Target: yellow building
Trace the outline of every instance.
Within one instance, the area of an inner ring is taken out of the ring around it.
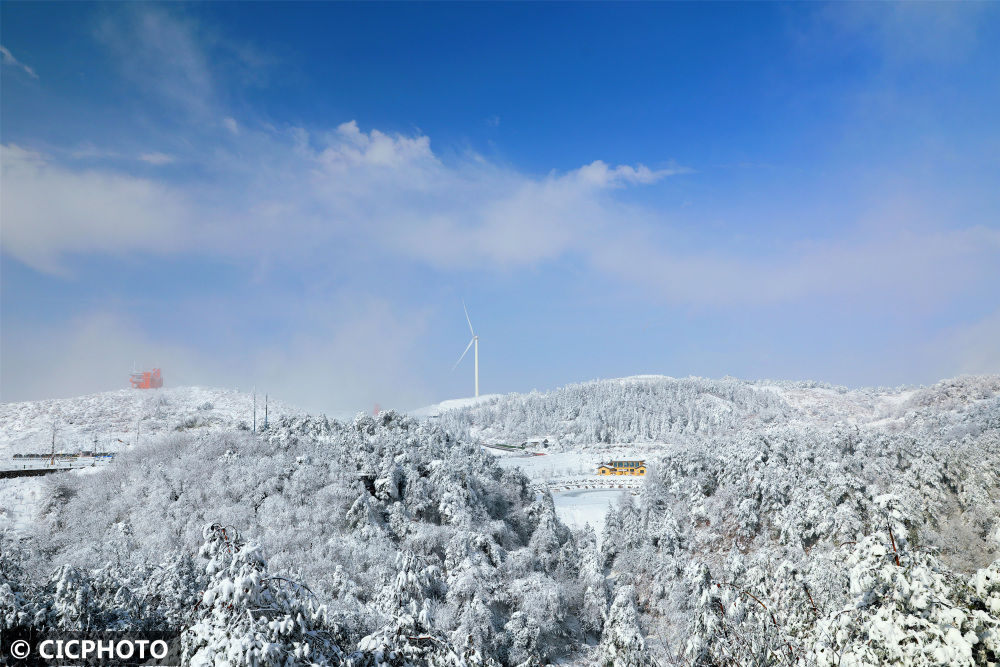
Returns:
[[[598,474],[603,476],[616,475],[643,476],[646,471],[646,466],[644,460],[639,460],[635,461],[614,461],[598,466]]]

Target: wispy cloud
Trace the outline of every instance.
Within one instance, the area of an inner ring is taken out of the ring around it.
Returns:
[[[176,250],[185,238],[180,232],[185,209],[184,195],[161,183],[103,169],[82,169],[52,161],[50,157],[13,145],[4,145],[0,151],[0,170],[4,185],[4,251],[41,270],[57,274],[67,274],[65,256],[77,253],[115,253],[131,250],[160,251]]]
[[[567,172],[532,176],[473,155],[445,161],[433,151],[429,136],[364,131],[353,121],[326,132],[309,132],[301,128],[244,130],[233,153],[220,144],[200,166],[215,178],[193,187],[101,169],[78,169],[15,146],[5,147],[3,165],[7,189],[5,250],[42,270],[59,271],[63,256],[84,252],[116,253],[130,251],[184,253],[195,237],[200,252],[305,266],[325,248],[378,249],[441,271],[473,269],[495,271],[534,266],[573,255],[609,279],[631,282],[663,302],[714,305],[787,303],[842,294],[869,301],[886,294],[897,300],[938,300],[984,280],[1000,280],[1000,230],[974,224],[947,229],[909,213],[878,212],[876,225],[858,219],[845,222],[852,235],[823,240],[803,238],[778,244],[765,256],[675,247],[669,241],[669,216],[623,199],[625,189],[652,184],[691,171],[676,165],[654,170],[641,165],[609,165],[599,160]],[[280,229],[282,243],[266,248],[247,240],[266,237]],[[170,157],[151,154],[147,161],[164,164]]]
[[[155,166],[159,166],[171,163],[175,161],[175,157],[171,155],[159,152],[153,152],[149,153],[145,153],[139,156],[139,160]]]
[[[53,271],[62,255],[83,252],[118,252],[139,249],[164,252],[179,252],[197,229],[202,246],[223,254],[253,254],[261,251],[255,246],[241,247],[241,237],[281,227],[284,243],[273,251],[290,260],[332,243],[378,244],[401,255],[443,269],[529,265],[579,249],[628,215],[613,193],[627,186],[646,185],[687,170],[676,166],[654,170],[641,165],[610,166],[599,160],[569,172],[533,177],[471,155],[446,163],[432,151],[430,138],[361,130],[353,121],[326,132],[309,133],[303,129],[245,132],[233,151],[220,144],[200,166],[216,178],[210,185],[184,186],[105,168],[81,168],[17,146],[4,147],[4,178],[10,185],[7,208],[8,252],[37,267]],[[141,158],[153,164],[164,164],[175,157],[153,152]],[[44,191],[50,205],[33,205]],[[124,235],[113,231],[129,219]]]
[[[11,52],[4,46],[0,45],[0,55],[2,55],[2,64],[20,69],[31,77],[35,79],[39,78],[34,69],[15,58]]]
[[[276,68],[279,60],[260,47],[232,40],[196,19],[180,5],[124,4],[106,13],[93,30],[93,35],[109,56],[116,70],[139,91],[153,97],[158,105],[168,104],[172,112],[185,113],[197,118],[199,123],[215,125],[221,115],[225,127],[236,135],[239,128],[234,116],[222,108],[226,82],[237,81],[246,86],[262,85]]]
[[[108,52],[124,77],[141,90],[156,96],[159,102],[178,106],[188,113],[206,114],[216,102],[215,95],[217,91],[205,46],[208,36],[201,33],[198,24],[178,13],[147,5],[123,5],[119,11],[107,14],[95,29],[95,36]]]
[[[993,9],[986,3],[924,3],[889,2],[885,3],[834,3],[820,7],[811,35],[815,39],[818,30],[829,32],[831,28],[836,36],[876,49],[888,64],[896,65],[934,61],[951,61],[962,58],[976,45],[982,16]]]

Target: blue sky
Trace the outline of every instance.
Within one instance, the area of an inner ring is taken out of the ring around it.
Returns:
[[[162,366],[168,384],[258,387],[305,407],[336,413],[380,405],[404,408],[471,393],[472,366],[450,368],[468,341],[463,298],[481,337],[481,387],[484,392],[524,391],[588,379],[641,373],[823,380],[852,386],[926,383],[961,373],[1000,372],[1000,67],[1000,7],[994,4],[415,4],[69,4],[7,2],[0,6],[2,55],[2,299],[0,391],[5,402],[120,388],[131,365]]]

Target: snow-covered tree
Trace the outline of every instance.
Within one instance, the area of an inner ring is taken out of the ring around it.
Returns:
[[[157,615],[153,622],[159,621],[165,629],[177,629],[187,627],[193,623],[197,609],[201,601],[205,583],[204,569],[199,567],[190,554],[177,554],[152,571],[148,577],[146,587],[148,607]]]
[[[617,667],[640,667],[650,664],[644,637],[640,627],[638,613],[636,608],[635,589],[630,585],[624,585],[616,588],[613,600],[605,622],[600,647],[600,659],[602,664]]]
[[[851,598],[850,604],[819,620],[809,655],[817,665],[985,665],[995,662],[1000,653],[1000,620],[985,608],[984,598],[972,599],[969,589],[931,554],[910,550],[900,555],[888,533],[879,532],[861,539],[847,556]],[[990,595],[988,586],[983,586],[983,595]]]
[[[25,591],[26,578],[21,561],[21,554],[16,545],[0,532],[0,631],[7,630],[15,627],[32,625],[35,621],[35,615],[38,610],[32,601],[30,591]]]
[[[100,609],[96,606],[96,596],[89,573],[81,569],[64,564],[56,570],[49,579],[42,592],[44,606],[39,612],[38,625],[61,630],[88,630],[101,627]]]
[[[323,631],[315,628],[316,613],[298,602],[283,586],[279,579],[269,576],[267,566],[258,548],[241,540],[234,530],[214,524],[204,528],[205,542],[199,555],[207,560],[205,571],[208,580],[194,624],[182,634],[183,661],[193,667],[220,665],[256,667],[329,664],[337,662],[340,652]]]
[[[608,590],[606,578],[593,529],[588,525],[582,533],[583,537],[583,547],[581,551],[581,561],[579,573],[580,583],[583,589],[583,599],[580,614],[580,621],[585,632],[592,637],[600,637],[604,624],[608,608]]]

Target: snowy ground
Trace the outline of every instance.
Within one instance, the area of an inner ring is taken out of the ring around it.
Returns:
[[[598,490],[578,489],[553,493],[553,498],[558,516],[567,525],[575,529],[588,524],[594,529],[599,540],[602,533],[608,508],[620,498],[622,494],[628,494],[629,490],[615,489],[604,489]]]
[[[43,491],[46,477],[21,477],[0,479],[0,532],[7,530],[22,531],[27,530],[35,519],[43,501]],[[106,467],[107,463],[98,463],[97,465],[72,470],[56,474],[71,475],[88,475],[99,474]]]
[[[408,415],[418,418],[436,417],[444,411],[468,407],[491,400],[500,396],[500,394],[487,394],[482,396],[446,400],[439,403],[408,411]]]
[[[658,449],[669,445],[654,445],[641,448],[623,445],[608,445],[597,449],[592,448],[582,451],[558,452],[541,456],[502,456],[500,462],[502,466],[519,468],[540,488],[548,488],[552,493],[557,513],[560,519],[572,528],[582,528],[586,523],[594,528],[599,538],[602,532],[608,507],[624,493],[632,493],[635,489],[607,488],[613,484],[641,484],[641,478],[610,478],[598,476],[595,470],[600,463],[612,460],[648,459]],[[596,488],[565,488],[578,484],[593,484]]]
[[[41,500],[42,486],[42,479],[37,477],[0,479],[0,532],[10,529],[21,531],[27,528],[38,507]]]
[[[510,455],[501,457],[500,465],[520,468],[533,481],[540,484],[589,479],[597,480],[601,479],[597,474],[597,465],[612,460],[650,459],[659,450],[670,445],[651,445],[640,447],[633,445],[596,445],[589,448],[552,453],[539,456],[524,456]],[[492,454],[496,450],[488,449]]]

